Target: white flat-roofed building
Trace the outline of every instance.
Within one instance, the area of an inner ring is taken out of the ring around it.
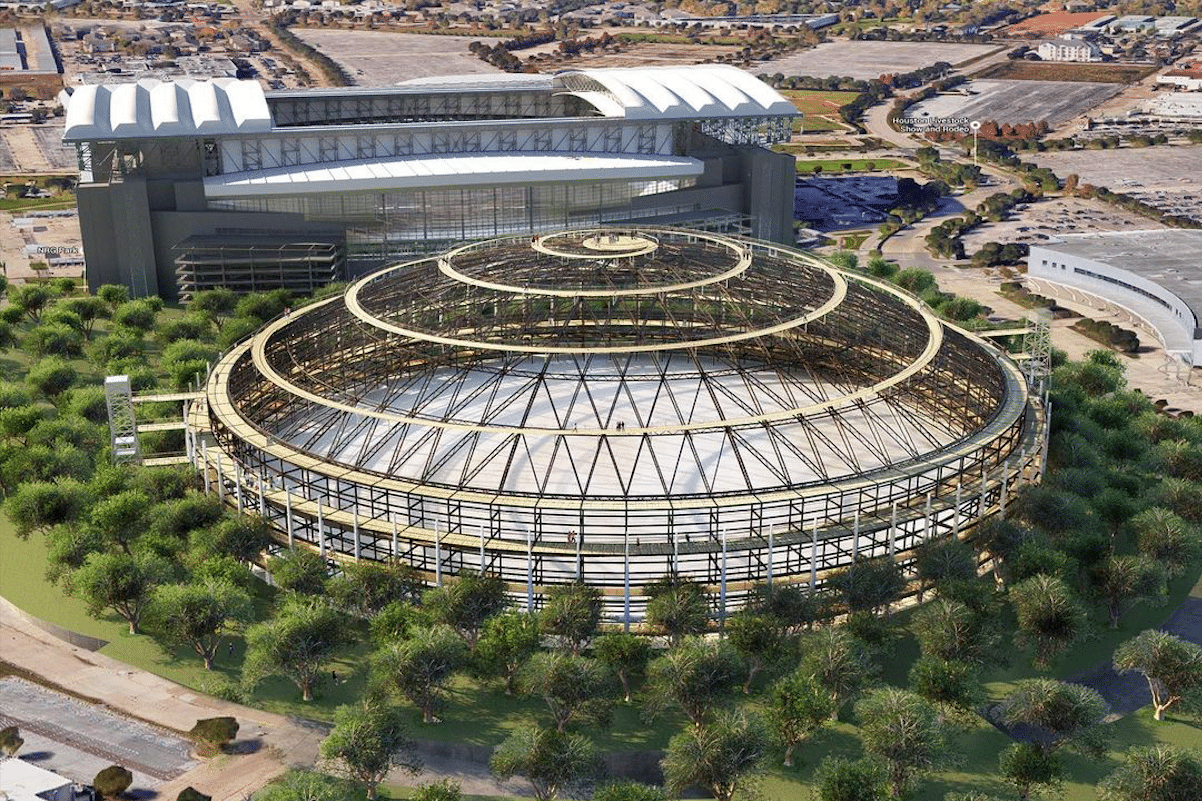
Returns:
[[[15,757],[0,758],[0,799],[7,801],[74,801],[73,783],[64,777]]]
[[[1037,49],[1039,57],[1046,61],[1071,62],[1095,62],[1103,60],[1103,54],[1099,47],[1086,39],[1073,37],[1063,37],[1041,43]]]
[[[79,210],[90,286],[121,282],[135,294],[178,295],[177,268],[178,244],[195,237],[264,235],[277,241],[280,233],[295,232],[300,239],[342,240],[351,275],[405,255],[433,251],[451,241],[636,220],[673,220],[697,227],[721,227],[773,241],[792,242],[793,158],[765,146],[788,138],[797,110],[778,92],[742,70],[725,66],[565,70],[552,75],[480,75],[410,81],[393,88],[264,92],[257,82],[226,79],[80,86],[67,101],[64,140],[80,150]]]
[[[1074,290],[1096,296],[1133,314],[1155,330],[1166,351],[1193,365],[1202,365],[1202,267],[1197,258],[1202,249],[1202,230],[1170,229],[1063,235],[1057,241],[1044,245],[1032,245],[1028,261],[1028,280],[1034,279],[1037,292],[1045,285],[1062,297]]]

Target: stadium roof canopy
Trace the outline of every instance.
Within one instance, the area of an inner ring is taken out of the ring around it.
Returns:
[[[605,116],[632,119],[679,119],[776,116],[795,116],[798,110],[775,90],[743,70],[727,65],[692,65],[672,67],[589,69],[564,71],[556,74],[552,91],[564,91],[586,100]]]
[[[533,76],[529,79],[506,75],[490,81],[479,76],[449,76],[439,81],[408,82],[397,87],[294,91],[266,94],[257,81],[229,79],[160,81],[152,78],[126,84],[92,85],[76,88],[67,101],[64,141],[84,141],[205,136],[268,132],[276,128],[268,98],[336,94],[342,97],[419,94],[473,91],[541,91],[578,97],[603,117],[655,121],[737,118],[796,117],[797,109],[775,90],[747,72],[726,64],[649,68],[564,70],[552,76]]]

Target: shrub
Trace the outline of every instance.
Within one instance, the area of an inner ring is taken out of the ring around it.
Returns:
[[[125,768],[117,765],[112,765],[101,770],[93,779],[92,786],[99,795],[106,799],[118,797],[128,789],[133,780],[132,772]]]
[[[192,729],[187,733],[191,740],[196,744],[198,752],[205,756],[213,756],[223,751],[226,745],[235,738],[239,729],[239,725],[235,718],[226,716],[198,720]]]

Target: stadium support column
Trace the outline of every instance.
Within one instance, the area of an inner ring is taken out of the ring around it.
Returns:
[[[818,520],[815,519],[812,531],[811,556],[810,565],[810,594],[813,595],[816,591],[816,581],[818,553]]]
[[[774,577],[774,558],[775,536],[775,523],[769,525],[768,540],[767,565],[766,585],[771,589]]]
[[[201,442],[200,459],[203,476],[204,492],[206,495],[210,494],[210,477],[207,456],[207,444],[202,438]]]
[[[526,534],[527,548],[526,582],[527,598],[527,614],[533,614],[534,608],[533,569],[533,532],[531,528],[527,528]]]
[[[238,513],[242,514],[244,510],[243,491],[242,483],[243,477],[243,471],[240,464],[235,463],[235,484],[236,504]]]
[[[720,535],[721,539],[720,592],[719,601],[720,605],[719,614],[719,626],[720,636],[725,636],[725,626],[727,599],[727,569],[728,565],[727,534],[726,526],[722,526]]]
[[[624,531],[623,535],[624,557],[624,594],[623,605],[624,603],[623,627],[624,631],[628,633],[630,629],[630,617],[631,597],[630,574],[630,556],[629,535],[629,531]]]
[[[320,498],[317,501],[317,533],[319,548],[319,555],[324,559],[326,555],[326,546],[324,529],[323,505]]]
[[[291,494],[287,486],[286,481],[282,481],[282,484],[285,496],[285,523],[288,535],[288,542],[290,550],[295,550],[295,536],[294,532]]]

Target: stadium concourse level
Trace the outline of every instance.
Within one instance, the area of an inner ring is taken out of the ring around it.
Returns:
[[[502,575],[514,597],[535,608],[547,586],[580,580],[603,588],[609,618],[638,623],[645,604],[642,586],[669,573],[689,577],[713,589],[720,614],[739,606],[752,583],[765,580],[808,584],[818,591],[830,572],[857,559],[889,556],[907,565],[923,540],[970,535],[980,520],[1001,513],[1018,485],[1040,479],[1047,427],[1039,389],[1030,390],[1020,369],[993,346],[936,318],[920,301],[885,283],[836,269],[817,257],[760,241],[679,229],[622,227],[498,238],[380,270],[332,297],[281,317],[225,355],[208,378],[205,404],[194,404],[188,421],[189,456],[203,473],[207,490],[273,521],[281,546],[314,548],[330,560],[401,560],[434,584],[460,571],[481,569]]]

